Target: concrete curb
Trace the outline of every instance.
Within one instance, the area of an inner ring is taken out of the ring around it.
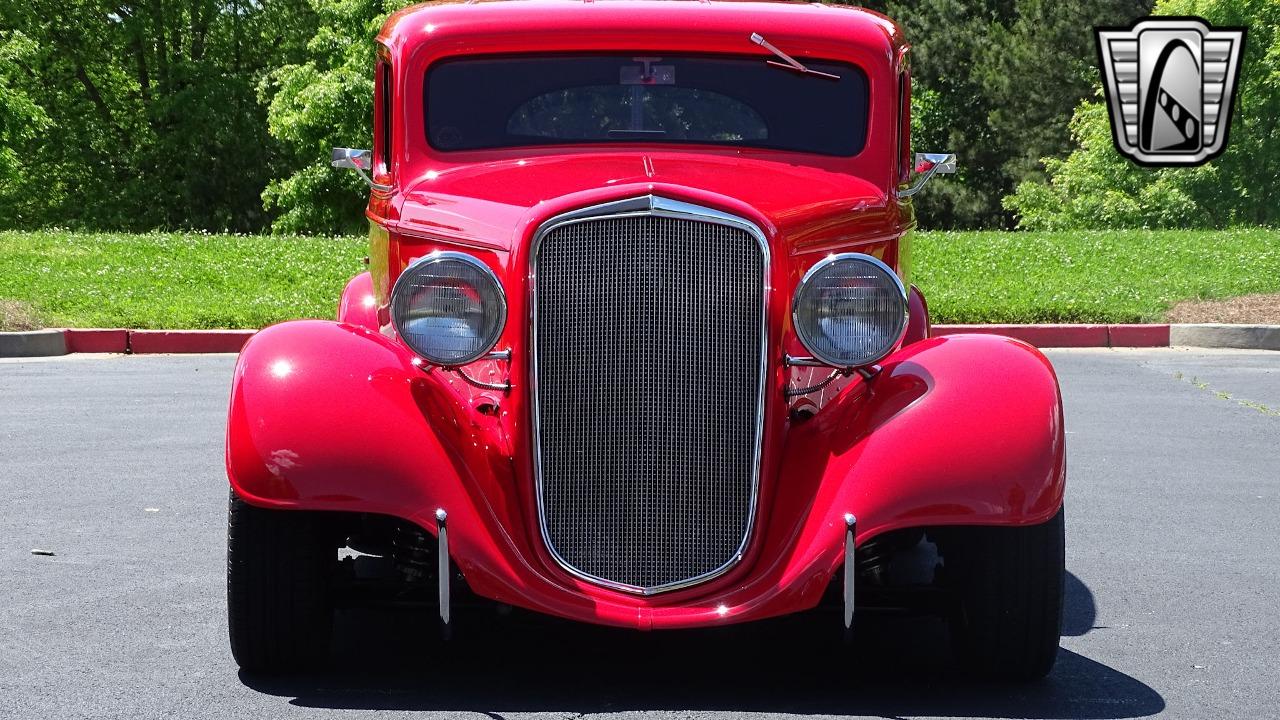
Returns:
[[[933,325],[931,331],[934,336],[965,334],[996,334],[1019,339],[1040,348],[1107,347],[1167,347],[1172,346],[1280,350],[1280,325],[1186,324],[1182,325],[1080,324],[993,325]],[[8,333],[0,331],[0,357],[28,357],[57,356],[69,353],[132,353],[137,354],[238,353],[256,330],[147,330],[70,328]]]
[[[68,353],[68,347],[65,331],[56,329],[0,333],[0,357],[43,357],[64,355]]]
[[[1185,324],[1171,326],[1169,344],[1173,346],[1187,346],[1196,347],[1280,350],[1280,325]]]

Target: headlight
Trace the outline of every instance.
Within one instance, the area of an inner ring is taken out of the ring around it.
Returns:
[[[793,302],[793,322],[801,342],[819,361],[837,367],[855,367],[869,365],[885,357],[902,338],[907,325],[907,297],[905,288],[895,273],[880,260],[865,254],[849,253],[830,256],[814,265],[805,275],[797,288]]]
[[[498,279],[488,267],[472,256],[459,252],[437,251],[412,262],[395,282],[391,299],[391,319],[399,335],[412,350],[433,364],[449,366],[466,364],[483,356],[493,348],[503,330],[507,311],[505,297]]]

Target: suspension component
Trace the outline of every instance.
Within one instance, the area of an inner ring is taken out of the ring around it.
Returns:
[[[415,525],[400,522],[396,527],[392,540],[392,556],[396,567],[405,582],[411,584],[419,584],[429,581],[432,575],[435,558],[430,535]]]

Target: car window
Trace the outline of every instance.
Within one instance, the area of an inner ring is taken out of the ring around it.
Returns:
[[[377,159],[382,168],[389,170],[391,162],[392,87],[391,65],[385,61],[379,61],[377,65],[377,76],[379,85],[378,94],[381,105],[379,109],[380,120],[379,135],[379,142],[377,148]]]
[[[426,79],[427,140],[436,150],[449,151],[573,143],[693,143],[739,145],[843,156],[855,155],[864,146],[868,98],[866,77],[858,68],[846,64],[805,61],[810,68],[838,76],[836,80],[799,73],[768,64],[761,58],[597,56],[470,57],[440,62],[430,67]]]
[[[592,86],[557,90],[540,95],[520,105],[509,118],[506,131],[508,136],[569,141],[596,141],[614,138],[665,139],[701,142],[736,142],[768,139],[768,127],[759,113],[744,103],[714,91],[666,86],[632,86]]]

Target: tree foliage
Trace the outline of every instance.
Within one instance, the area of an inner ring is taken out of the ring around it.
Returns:
[[[1019,226],[1033,229],[1114,228],[1216,228],[1245,225],[1273,225],[1280,221],[1280,205],[1273,200],[1280,192],[1280,40],[1280,4],[1273,0],[1166,0],[1158,5],[1157,15],[1198,15],[1216,26],[1246,26],[1248,31],[1228,144],[1222,156],[1200,167],[1152,170],[1134,165],[1114,149],[1106,106],[1100,99],[1079,105],[1070,125],[1077,147],[1065,159],[1045,158],[1049,181],[1025,181],[1005,203],[1018,216]]]
[[[1011,224],[1011,216],[1001,208],[1001,199],[1021,181],[1043,177],[1039,158],[1063,154],[1070,148],[1069,119],[1076,104],[1090,95],[1097,76],[1093,31],[1094,25],[1120,25],[1147,13],[1152,0],[891,0],[871,5],[899,21],[912,45],[912,69],[915,88],[929,94],[931,115],[912,139],[916,150],[957,152],[960,174],[955,182],[936,183],[916,198],[922,227],[1001,227]]]
[[[35,138],[48,124],[48,119],[42,108],[23,90],[18,74],[19,69],[35,52],[35,44],[21,32],[0,32],[0,196],[7,192],[19,178],[23,167],[16,147]]]
[[[372,143],[374,38],[390,12],[412,4],[407,0],[310,0],[310,4],[320,23],[314,37],[307,44],[306,60],[282,66],[267,75],[260,86],[260,97],[269,105],[268,118],[270,134],[303,160],[292,172],[270,182],[263,197],[267,207],[281,212],[273,228],[277,231],[338,232],[358,227],[368,190],[353,173],[335,173],[327,162],[332,147],[370,147]]]
[[[369,146],[372,111],[373,39],[386,16],[410,0],[24,0],[0,4],[0,227],[62,226],[114,230],[181,229],[343,232],[359,227],[366,190],[353,174],[332,172],[326,160],[332,146]],[[868,4],[899,20],[913,45],[915,149],[958,152],[961,174],[917,197],[923,227],[1002,227],[1017,221],[1027,227],[1232,225],[1276,222],[1279,181],[1271,160],[1280,157],[1280,51],[1276,48],[1280,6],[1275,0],[1162,0],[1159,13],[1202,15],[1217,25],[1244,24],[1251,28],[1228,153],[1203,168],[1154,171],[1134,166],[1114,152],[1099,95],[1093,25],[1122,25],[1149,12],[1151,0],[871,0]]]
[[[260,77],[271,68],[302,59],[316,20],[303,0],[26,0],[0,4],[0,37],[7,38],[5,53],[17,58],[0,66],[0,82],[7,107],[19,107],[18,132],[5,125],[2,154],[17,159],[17,170],[0,190],[0,224],[11,226],[44,225],[131,229],[190,227],[212,229],[257,230],[267,222],[259,197],[268,180],[293,162],[267,132],[265,110],[254,92]]]

